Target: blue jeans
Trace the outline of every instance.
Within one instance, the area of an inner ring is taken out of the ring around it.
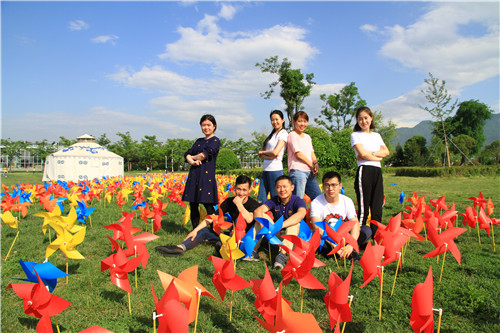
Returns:
[[[293,194],[298,196],[303,199],[305,193],[310,197],[311,201],[315,199],[318,196],[322,194],[318,184],[315,176],[313,176],[311,172],[303,171],[293,169],[289,171],[289,175],[294,185],[294,189]]]
[[[214,244],[218,241],[220,241],[220,237],[211,229],[207,227],[202,229],[201,229],[193,240],[190,238],[186,240],[180,244],[184,246],[185,250],[189,250],[195,247],[204,241],[207,241]]]
[[[269,193],[271,198],[277,196],[277,191],[276,193],[275,185],[276,179],[280,176],[284,174],[282,169],[275,171],[263,171],[261,177],[257,199],[258,203],[262,203],[266,201]]]

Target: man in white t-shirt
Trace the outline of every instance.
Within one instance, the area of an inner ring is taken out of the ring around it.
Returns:
[[[311,202],[310,217],[312,223],[321,222],[327,222],[332,228],[337,229],[336,224],[340,218],[342,222],[354,220],[356,221],[350,233],[354,239],[358,240],[358,245],[365,243],[371,237],[371,229],[367,226],[360,226],[357,216],[354,204],[350,198],[340,193],[342,188],[341,177],[337,172],[329,171],[323,175],[322,181],[324,194],[320,195]],[[359,254],[355,251],[351,245],[348,244],[337,252],[340,258],[350,258],[355,262],[360,260]],[[331,243],[326,241],[321,252],[328,253],[334,247]]]

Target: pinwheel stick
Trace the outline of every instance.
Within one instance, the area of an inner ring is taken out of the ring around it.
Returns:
[[[91,228],[92,226],[91,217],[89,214],[88,218],[90,226]]]
[[[398,273],[402,259],[402,256],[400,252],[397,252],[399,257],[398,262],[398,264],[396,268],[394,280],[391,293],[391,298],[393,295],[393,294],[395,286]]]
[[[347,271],[346,266],[346,262],[345,247],[345,238],[343,238],[343,252],[344,266],[344,270],[346,274]]]
[[[300,311],[302,314],[303,310],[303,299],[304,291],[302,286],[300,284],[300,290],[301,300],[301,304]]]
[[[350,301],[349,302],[349,308],[351,308],[351,305],[354,297],[353,295],[349,295],[348,297]],[[345,328],[346,324],[346,322],[344,322],[343,325],[342,332],[340,333],[344,333]]]
[[[153,312],[153,323],[154,333],[156,333],[156,312]]]
[[[232,321],[232,315],[233,299],[233,290],[231,290],[230,305],[230,315],[229,320]]]
[[[431,310],[438,312],[439,314],[438,324],[437,333],[440,333],[440,329],[442,316],[442,311],[441,307],[440,309],[434,309],[434,308]]]
[[[441,282],[442,276],[443,273],[445,260],[447,249],[448,244],[446,243],[444,243],[445,246],[445,250],[443,254],[443,259],[441,271],[440,276],[439,282]]]
[[[66,278],[66,284],[68,284],[69,275],[68,272],[68,261],[69,261],[67,257],[66,260],[66,275],[67,273]]]
[[[382,316],[382,303],[383,285],[383,278],[384,266],[381,266],[381,273],[380,284],[381,282],[380,297],[379,314],[379,320],[381,320]]]
[[[491,223],[491,227],[490,225],[492,235],[492,239],[494,250],[495,253],[496,251],[495,241],[494,234],[494,225],[495,224]]]
[[[135,287],[137,290],[137,266],[135,269]],[[137,257],[137,246],[134,246],[134,249],[135,257]]]
[[[4,260],[6,261],[13,247],[15,242],[17,239],[19,234],[19,230],[18,230],[14,239],[5,258]]]
[[[131,315],[131,302],[130,293],[127,292],[128,298],[128,304],[129,312]]]
[[[199,310],[201,295],[202,290],[195,286],[195,288],[198,294],[197,307],[196,316],[195,318],[194,333],[196,333],[197,325]]]
[[[478,235],[478,239],[480,246],[481,244],[480,231],[479,224],[477,221],[476,226],[476,227]]]
[[[340,268],[336,255],[332,256],[334,257],[337,267]]]
[[[425,237],[425,239],[428,240],[428,237],[427,236],[425,222],[423,226]]]
[[[56,316],[54,316],[55,324],[56,324],[57,332],[60,333],[60,331],[57,320]]]

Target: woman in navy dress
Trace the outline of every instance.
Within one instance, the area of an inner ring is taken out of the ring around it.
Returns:
[[[217,185],[215,177],[216,161],[220,146],[220,141],[214,134],[217,127],[215,118],[209,114],[202,116],[200,121],[200,125],[205,137],[197,139],[191,148],[185,154],[185,159],[191,166],[186,182],[182,200],[190,202],[191,222],[194,230],[199,223],[200,216],[199,211],[199,203],[203,204],[208,214],[215,214],[214,205],[218,205],[218,196]]]

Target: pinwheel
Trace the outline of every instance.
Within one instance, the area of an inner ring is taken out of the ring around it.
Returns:
[[[222,230],[224,230],[228,229],[232,227],[232,223],[228,222],[225,221],[224,216],[224,215],[221,209],[219,209],[219,214],[217,215],[210,215],[206,216],[206,218],[211,220],[212,222],[212,227],[214,231],[215,232],[219,235],[220,235]],[[200,221],[202,220],[200,216]]]
[[[16,240],[18,239],[19,235],[18,222],[17,218],[14,217],[10,211],[4,211],[4,212],[0,214],[2,221],[12,228],[17,229],[17,231],[14,239],[4,260],[6,261],[13,247]]]
[[[424,283],[420,283],[415,286],[412,296],[412,310],[410,320],[410,325],[415,333],[423,332],[430,333],[434,332],[433,307],[433,286],[432,267],[431,265]],[[439,309],[439,314],[438,333],[440,330],[440,325],[441,321],[442,309]]]
[[[11,210],[19,213],[19,219],[22,215],[23,219],[27,215],[28,211],[27,207],[32,204],[29,202],[25,202],[21,203],[13,204]]]
[[[154,222],[153,228],[153,232],[156,232],[161,228],[162,216],[169,215],[164,211],[167,207],[169,203],[164,203],[160,200],[158,200],[157,203],[153,204],[153,210],[152,208],[153,216],[153,224]]]
[[[328,311],[331,330],[336,326],[335,332],[340,332],[339,323],[342,322],[346,323],[352,321],[352,317],[349,303],[348,303],[352,272],[352,264],[350,271],[344,282],[336,273],[332,272],[329,277],[328,286],[328,290],[324,298],[325,303]]]
[[[333,241],[328,235],[327,229],[332,229],[332,228],[328,223],[324,221],[320,221],[320,222],[313,223],[317,226],[322,230],[320,243],[319,248],[321,250],[323,246],[325,241],[329,241],[329,242],[333,243]]]
[[[44,209],[49,212],[52,212],[54,208],[55,208],[58,201],[58,199],[56,198],[52,198],[52,195],[48,194],[40,198],[40,202],[39,200],[40,205],[43,205],[43,209]]]
[[[274,318],[276,315],[276,310],[278,298],[278,295],[276,291],[271,277],[266,262],[265,265],[265,273],[263,279],[250,279],[250,286],[252,290],[255,294],[255,300],[254,304],[256,308],[259,312],[264,318],[264,320],[270,324],[273,324]],[[285,300],[289,305],[290,301]]]
[[[473,200],[473,205],[474,209],[481,208],[485,209],[487,204],[487,201],[483,196],[481,191],[477,197],[471,197],[467,199]]]
[[[496,250],[494,238],[494,232],[493,223],[489,217],[488,217],[483,209],[484,208],[480,208],[480,212],[478,218],[479,228],[486,230],[487,233],[490,238],[490,230],[491,230],[493,246],[494,246],[494,250],[496,253]]]
[[[223,302],[227,288],[232,291],[237,291],[246,288],[250,286],[249,282],[244,279],[240,276],[236,274],[234,266],[232,262],[232,258],[228,261],[223,259],[212,256],[208,256],[208,260],[212,261],[215,269],[212,281],[218,292]],[[233,301],[231,292],[230,311],[230,322],[232,318],[232,307]]]
[[[69,212],[67,216],[60,216],[60,218],[56,217],[58,212],[57,210],[53,211],[52,215],[56,218],[52,219],[49,219],[49,225],[56,230],[57,233],[59,233],[56,228],[56,226],[59,226],[68,231],[72,233],[75,233],[79,231],[85,227],[78,225],[74,225],[77,221],[77,215],[76,211],[74,207],[71,207]]]
[[[254,250],[257,243],[262,236],[261,234],[258,238],[255,236],[255,230],[253,225],[252,227],[245,235],[241,240],[239,245],[239,249],[243,251],[245,253],[245,257],[249,257],[252,255],[253,251]]]
[[[85,235],[86,227],[84,227],[74,234],[73,234],[60,225],[54,224],[53,226],[57,233],[57,237],[54,241],[50,243],[46,250],[46,258],[50,257],[58,248],[65,254],[67,258],[72,259],[84,259],[84,257],[74,248],[83,242]]]
[[[92,225],[90,216],[95,209],[96,208],[87,208],[85,202],[83,201],[77,201],[78,207],[77,209],[76,207],[77,220],[83,223],[87,222],[84,220],[88,220],[90,224],[91,227]]]
[[[394,280],[391,292],[391,297],[392,297],[394,290],[397,277],[399,269],[402,268],[402,249],[405,244],[409,241],[410,237],[401,233],[391,234],[393,233],[388,233],[383,237],[384,255],[385,260],[380,265],[385,266],[391,263],[397,259],[398,261],[395,272]]]
[[[299,313],[293,311],[287,301],[282,298],[282,283],[280,283],[278,293],[275,322],[273,324],[254,316],[265,329],[270,332],[276,332],[299,333],[306,332],[313,333],[322,331],[313,315],[309,313]]]
[[[113,332],[106,329],[102,327],[98,326],[93,326],[78,332],[81,333],[113,333]]]
[[[354,226],[358,222],[355,220],[349,220],[342,223],[341,224],[336,231],[334,228],[325,228],[327,234],[332,241],[338,245],[327,255],[331,255],[337,253],[340,248],[346,245],[346,243],[351,245],[359,253],[359,247],[357,243],[357,240],[353,238],[350,232]]]
[[[436,199],[430,200],[431,205],[435,207],[438,211],[438,212],[442,209],[446,210],[449,208],[445,203],[445,197],[444,195],[438,199]]]
[[[400,204],[403,204],[404,203],[405,195],[404,191],[401,191],[399,201]]]
[[[467,230],[464,228],[451,227],[439,234],[436,229],[430,227],[428,233],[429,239],[436,248],[422,257],[433,257],[444,253],[443,257],[443,261],[441,270],[440,281],[441,282],[442,275],[446,256],[445,257],[446,252],[450,251],[460,266],[461,262],[461,257],[460,252],[453,239]]]
[[[489,198],[487,203],[486,206],[486,215],[490,216],[491,215],[494,213],[494,209],[495,207],[491,199],[492,198]]]
[[[368,284],[372,280],[377,276],[379,277],[380,285],[380,297],[379,316],[379,320],[381,320],[382,310],[382,304],[383,282],[383,274],[384,266],[380,265],[382,260],[384,251],[384,246],[378,245],[372,246],[370,242],[369,242],[360,261],[360,263],[363,269],[363,279],[364,283],[358,288],[362,288]]]
[[[57,279],[68,276],[68,275],[49,262],[38,263],[32,262],[25,262],[21,259],[19,262],[27,278],[25,279],[14,278],[13,279],[37,283],[38,281],[37,273],[39,277],[48,288],[49,292],[53,292],[57,284]]]
[[[230,259],[236,260],[241,258],[245,256],[245,253],[240,250],[239,250],[234,233],[231,237],[224,234],[219,234],[222,243],[222,245],[219,251],[223,259],[228,260],[232,260]]]
[[[198,265],[196,265],[186,269],[179,274],[177,278],[169,274],[156,270],[159,276],[164,290],[165,290],[173,283],[176,287],[179,294],[179,301],[184,304],[189,311],[189,323],[195,321],[197,317],[200,298],[200,296],[207,296],[217,300],[206,288],[199,283],[197,279],[198,275]]]
[[[63,311],[71,304],[70,302],[52,294],[48,290],[41,279],[36,272],[38,283],[30,284],[8,284],[7,289],[12,288],[19,297],[23,299],[24,308],[24,312],[29,315],[36,317],[40,319],[37,325],[37,332],[53,332],[50,317],[54,316]]]
[[[153,318],[155,327],[154,332],[156,332],[156,318],[158,318],[159,324],[158,331],[162,333],[180,333],[182,332],[189,333],[189,311],[181,303],[179,299],[179,293],[175,284],[173,282],[169,284],[160,300],[157,297],[152,284],[151,286],[154,299],[156,312],[154,314]]]
[[[303,220],[301,220],[300,223],[298,236],[302,239],[306,241],[309,241],[313,233],[312,233],[311,229],[307,223]]]
[[[318,249],[321,239],[320,232],[315,232],[311,237],[309,241],[305,241],[301,238],[297,236],[293,235],[283,235],[282,237],[290,242],[295,245],[294,249],[290,250],[287,246],[283,245],[279,247],[283,248],[290,256],[297,256],[304,259],[306,254],[311,250],[315,251]],[[322,267],[327,265],[321,261],[316,257],[312,268]],[[301,260],[300,258],[296,260]]]
[[[239,213],[236,223],[233,229],[233,233],[235,238],[236,243],[239,243],[246,233],[247,224],[241,213]],[[228,221],[231,219],[229,215]]]
[[[282,216],[274,223],[273,223],[269,220],[266,218],[259,218],[257,217],[255,218],[262,226],[261,230],[259,231],[257,235],[262,235],[266,237],[270,244],[277,245],[281,245],[283,244],[276,235],[282,229],[283,225],[283,216]]]

